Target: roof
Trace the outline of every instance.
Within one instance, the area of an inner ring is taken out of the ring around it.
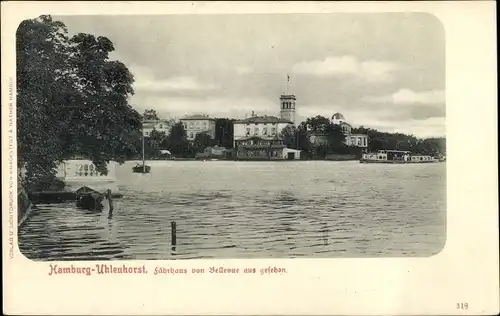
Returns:
[[[161,119],[159,120],[144,120],[143,123],[144,126],[154,126],[158,124],[173,125],[173,122],[170,120]]]
[[[234,121],[234,124],[238,124],[263,123],[284,123],[293,124],[293,122],[273,116],[269,116],[265,115],[266,116],[255,116],[247,118],[242,120]]]
[[[342,113],[336,112],[338,113],[333,114],[332,119],[345,120],[345,118]]]
[[[380,150],[378,151],[383,151],[389,153],[410,153],[410,151],[398,150],[390,150],[382,149],[384,150]]]
[[[268,137],[261,135],[250,135],[252,136],[243,137],[235,139],[233,140],[238,141],[253,139],[268,140],[281,140],[283,139],[277,136],[266,136]]]
[[[181,118],[180,120],[216,120],[213,118],[211,118],[207,115],[199,114],[195,114],[193,115],[189,115]]]

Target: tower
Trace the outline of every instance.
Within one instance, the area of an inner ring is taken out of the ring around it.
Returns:
[[[280,118],[283,119],[290,121],[295,124],[296,99],[295,95],[281,95],[280,98]]]

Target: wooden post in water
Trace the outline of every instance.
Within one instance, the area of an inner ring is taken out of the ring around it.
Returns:
[[[110,189],[108,189],[107,192],[106,192],[109,205],[109,217],[111,218],[113,213],[114,207],[112,199],[112,194]]]
[[[176,246],[176,223],[177,222],[173,221],[171,223],[171,244],[172,246]]]

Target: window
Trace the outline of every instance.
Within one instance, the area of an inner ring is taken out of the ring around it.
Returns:
[[[264,127],[263,130],[263,135],[267,135],[267,129],[268,131],[267,127]]]
[[[145,132],[145,136],[149,136],[149,132]]]
[[[247,136],[250,135],[251,132],[250,128],[247,128],[246,130],[246,134]]]
[[[190,139],[195,138],[193,136],[193,132],[190,132],[189,134],[189,138],[192,138]]]
[[[189,127],[192,128],[193,126],[193,122],[189,122]]]
[[[271,134],[274,135],[276,134],[276,128],[272,128],[271,130]]]
[[[259,129],[257,126],[254,130],[254,135],[258,135],[259,133]]]
[[[163,129],[163,124],[160,124],[159,127],[159,129]]]

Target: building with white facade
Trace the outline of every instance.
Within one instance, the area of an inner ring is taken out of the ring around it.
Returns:
[[[168,136],[170,133],[172,128],[175,123],[175,121],[171,119],[172,120],[165,120],[161,119],[159,120],[144,120],[143,123],[143,132],[144,136],[148,137],[150,136],[152,131],[155,130],[159,132],[164,132]]]
[[[261,136],[267,138],[271,137],[272,138],[278,137],[282,130],[287,126],[293,124],[291,121],[284,119],[278,118],[274,116],[253,116],[242,120],[234,121],[234,130],[233,141],[235,142],[240,139],[244,138],[248,138],[250,136]]]
[[[256,116],[233,122],[234,127],[233,144],[237,151],[237,159],[283,159],[283,153],[286,148],[280,135],[281,131],[287,126],[293,124],[291,121],[273,116]]]
[[[202,133],[206,133],[211,136],[212,139],[215,139],[215,119],[211,118],[207,115],[199,114],[195,114],[197,115],[186,116],[180,119],[183,125],[187,135],[187,139],[191,141],[195,139],[197,134]]]

